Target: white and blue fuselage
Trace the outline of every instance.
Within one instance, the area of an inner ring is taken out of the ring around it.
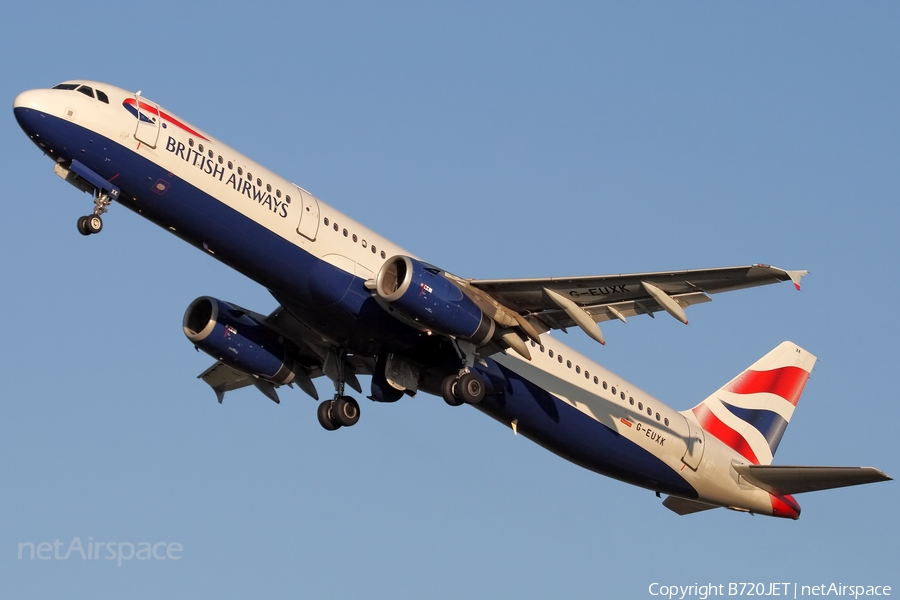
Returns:
[[[120,191],[115,200],[269,289],[283,305],[291,304],[292,311],[323,345],[340,347],[358,355],[375,356],[417,347],[428,335],[392,316],[376,301],[370,283],[389,258],[410,253],[144,97],[100,82],[72,81],[62,89],[31,90],[15,98],[14,113],[23,130],[45,154],[66,169],[76,161]],[[499,352],[473,363],[491,391],[476,408],[551,451],[590,470],[661,493],[751,512],[796,518],[800,507],[740,479],[732,465],[746,463],[746,457],[712,435],[705,435],[691,411],[679,412],[544,333],[539,344],[530,340],[531,361],[511,352]],[[435,386],[422,385],[426,391],[436,392]]]

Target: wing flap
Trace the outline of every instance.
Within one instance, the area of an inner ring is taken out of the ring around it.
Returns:
[[[748,482],[774,494],[781,495],[802,493],[877,482],[891,480],[891,478],[881,471],[872,467],[838,467],[763,465],[734,465],[735,470]]]

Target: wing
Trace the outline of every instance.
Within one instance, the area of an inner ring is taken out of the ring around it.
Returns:
[[[318,393],[311,380],[321,376],[326,376],[333,380],[341,379],[357,392],[361,392],[361,387],[356,375],[371,374],[375,363],[369,358],[351,355],[339,356],[286,309],[280,305],[268,317],[242,308],[257,321],[265,324],[291,342],[289,346],[289,358],[293,363],[294,379],[288,386],[296,385],[309,395],[318,400]],[[218,402],[223,403],[224,393],[252,385],[276,403],[280,402],[276,390],[279,386],[233,368],[221,362],[217,362],[197,376],[212,388],[216,395]]]
[[[683,309],[691,305],[710,301],[709,294],[724,292],[777,283],[790,280],[799,289],[801,279],[808,271],[789,271],[763,264],[745,266],[681,271],[538,279],[459,280],[476,296],[486,297],[518,321],[525,319],[537,332],[578,326],[603,344],[597,323],[613,319],[625,321],[627,317],[644,314],[653,317],[656,312],[665,311],[687,324],[687,319]],[[535,337],[523,326],[530,337]]]

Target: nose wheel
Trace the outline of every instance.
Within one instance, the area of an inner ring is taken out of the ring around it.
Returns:
[[[91,214],[93,215],[84,216],[79,218],[77,223],[78,231],[85,236],[98,233],[102,230],[103,224],[101,217],[99,215]]]
[[[101,190],[97,194],[94,200],[95,208],[92,214],[78,218],[77,225],[78,230],[81,234],[86,236],[98,233],[102,230],[103,224],[101,215],[107,211],[107,207],[111,204],[112,200],[109,194],[105,191]]]

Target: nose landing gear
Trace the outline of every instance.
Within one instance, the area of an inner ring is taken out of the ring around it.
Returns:
[[[79,218],[77,224],[79,232],[84,236],[99,233],[103,225],[101,215],[107,212],[107,207],[119,197],[120,189],[82,163],[73,159],[67,167],[59,163],[54,166],[54,172],[62,178],[80,190],[93,193],[95,207],[91,215]]]
[[[98,233],[102,230],[103,224],[101,215],[106,212],[108,207],[112,200],[106,190],[99,190],[96,195],[94,202],[96,207],[91,215],[80,217],[77,222],[77,226],[80,233],[85,236]]]
[[[86,236],[89,235],[99,233],[102,229],[103,224],[100,216],[92,214],[92,215],[80,217],[77,223],[78,230],[81,234]]]

